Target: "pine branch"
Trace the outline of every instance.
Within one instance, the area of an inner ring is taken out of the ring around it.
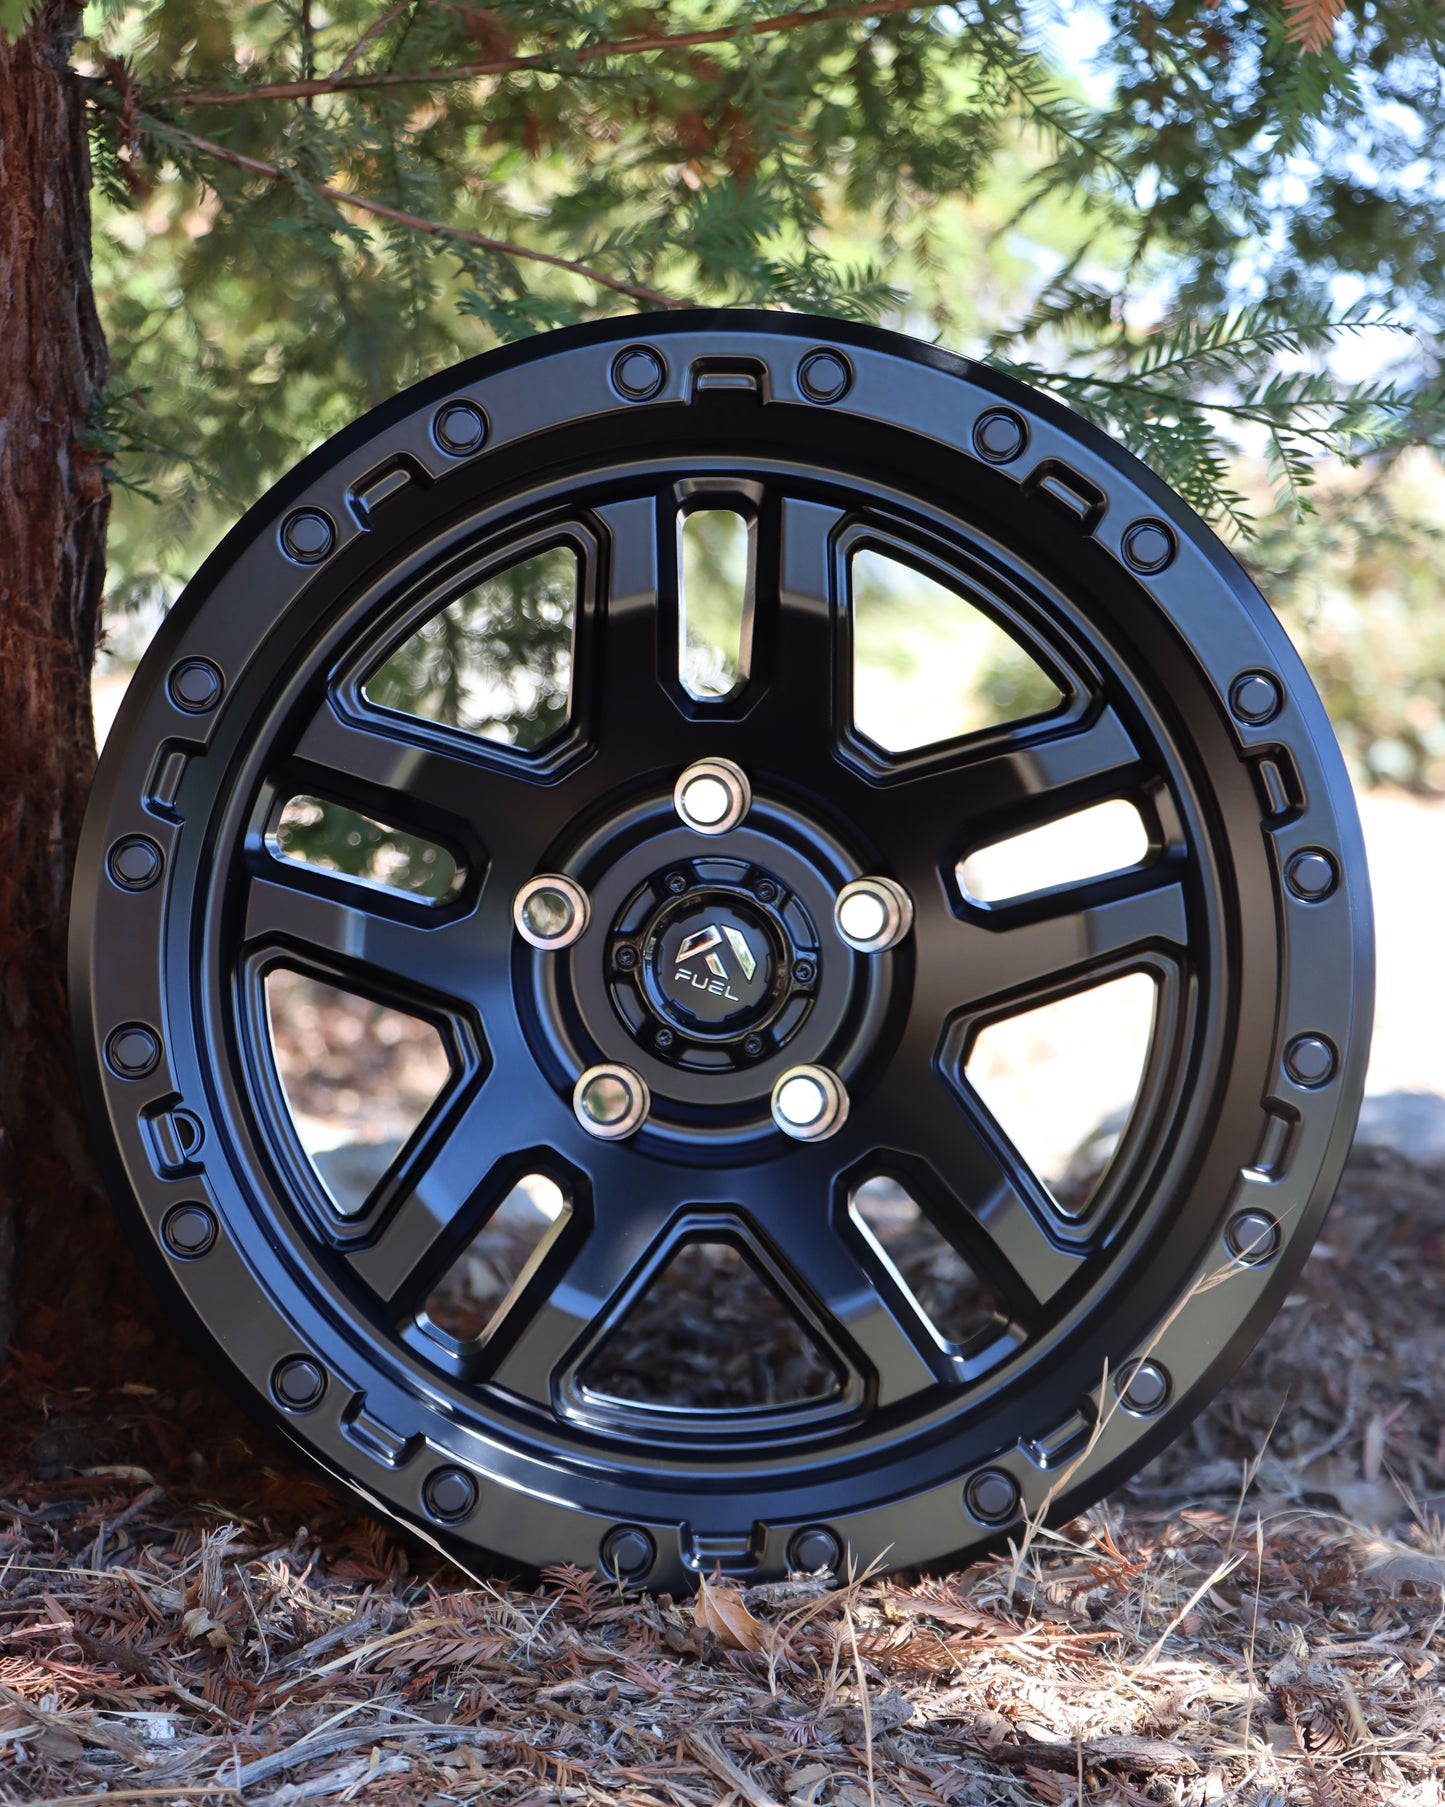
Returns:
[[[1308,458],[1277,425],[1269,428],[1269,467],[1277,490],[1282,489],[1293,517],[1298,520],[1314,512],[1314,504],[1307,491],[1313,482],[1313,473]]]
[[[1249,361],[1321,348],[1339,336],[1375,328],[1404,331],[1398,324],[1366,304],[1333,315],[1323,307],[1305,310],[1293,318],[1281,314],[1275,305],[1264,303],[1205,321],[1186,320],[1157,335],[1147,344],[1137,368],[1142,375],[1178,374],[1192,367],[1202,373],[1229,375]]]
[[[1048,334],[1073,328],[1077,339],[1083,332],[1094,337],[1121,332],[1121,314],[1116,310],[1117,294],[1096,284],[1079,278],[1076,272],[1091,248],[1085,241],[1053,280],[1040,292],[1028,314],[1017,326],[996,331],[989,340],[989,351],[1002,354],[1010,346],[1027,344]]]
[[[320,196],[338,205],[367,213],[414,231],[502,256],[541,263],[574,274],[619,293],[656,306],[671,308],[688,305],[682,300],[609,275],[584,262],[431,220],[328,184],[309,181],[293,170],[245,155],[147,115],[146,123],[157,137],[185,144],[198,152],[267,179]]]
[[[1205,373],[1234,381],[1233,393],[1199,394],[1195,379],[1181,386],[1178,378],[1197,359],[1202,341],[1218,352],[1231,331],[1243,332],[1236,342],[1258,361],[1283,348],[1259,329],[1261,310],[1253,310],[1235,319],[1165,337],[1174,350],[1187,343],[1188,356],[1154,356],[1147,374],[1138,361],[1118,375],[1053,369],[992,354],[987,361],[1037,388],[1051,392],[1127,444],[1202,513],[1247,540],[1254,528],[1229,480],[1226,445],[1210,421],[1264,432],[1274,484],[1297,520],[1313,511],[1308,491],[1315,479],[1315,459],[1337,458],[1353,464],[1367,453],[1388,453],[1391,447],[1418,439],[1422,422],[1438,413],[1439,401],[1387,381],[1341,386],[1327,370],[1274,372],[1239,388],[1251,358],[1240,359],[1242,370],[1205,363]],[[1131,351],[1127,344],[1110,348],[1114,353]]]
[[[786,14],[745,24],[675,33],[655,33],[555,50],[410,72],[393,70],[358,74],[339,71],[328,77],[258,85],[247,88],[174,91],[163,96],[168,104],[180,106],[218,106],[302,98],[368,88],[408,85],[439,85],[531,70],[569,70],[584,62],[781,34],[823,23],[863,20],[905,12],[934,10],[945,0],[858,0],[853,4]]]

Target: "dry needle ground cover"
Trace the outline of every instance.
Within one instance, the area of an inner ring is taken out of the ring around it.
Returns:
[[[697,1598],[628,1597],[577,1571],[476,1582],[395,1538],[315,1485],[220,1398],[189,1359],[137,1319],[118,1320],[115,1383],[16,1351],[0,1375],[0,1792],[6,1801],[375,1802],[619,1803],[623,1807],[839,1807],[1030,1802],[1439,1803],[1445,1789],[1445,1529],[1438,1517],[1445,1494],[1445,1178],[1378,1153],[1359,1152],[1303,1281],[1248,1367],[1197,1425],[1128,1492],[1021,1553],[950,1575],[705,1587]]]

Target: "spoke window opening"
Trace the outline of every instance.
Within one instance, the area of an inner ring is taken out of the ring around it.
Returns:
[[[528,557],[484,579],[436,613],[408,638],[366,682],[363,695],[373,704],[523,751],[536,751],[561,731],[569,720],[580,563],[573,548],[558,545]]]
[[[851,1210],[878,1249],[884,1254],[941,1342],[959,1349],[973,1343],[992,1327],[999,1317],[995,1296],[904,1187],[889,1177],[870,1178],[852,1194]]]
[[[855,728],[885,751],[901,753],[1049,713],[1065,700],[1057,685],[1017,641],[963,595],[903,561],[866,548],[851,558],[853,650],[853,715]]]
[[[746,677],[752,572],[752,532],[748,519],[733,509],[707,509],[691,511],[681,518],[679,530],[679,676],[684,691],[697,701],[719,701],[735,693]]]
[[[783,1297],[741,1251],[727,1242],[697,1240],[685,1244],[663,1267],[589,1360],[580,1378],[585,1392],[595,1397],[647,1406],[696,1411],[751,1410],[815,1403],[838,1393],[842,1379],[819,1344]]]
[[[990,1024],[977,1035],[964,1070],[967,1082],[1063,1214],[1076,1217],[1086,1213],[1113,1163],[1138,1097],[1153,1036],[1157,990],[1151,977],[1137,973],[1111,979],[1084,991]]]
[[[267,1019],[275,1064],[295,1132],[327,1195],[341,1216],[358,1216],[449,1081],[451,1068],[440,1033],[428,1022],[296,971],[276,968],[265,979]]]
[[[341,875],[431,902],[443,902],[458,890],[466,875],[453,856],[438,844],[383,823],[350,808],[308,795],[296,795],[287,801],[268,840],[272,852],[282,860]]]
[[[479,1343],[490,1334],[529,1279],[570,1216],[570,1206],[559,1185],[543,1174],[526,1174],[508,1192],[428,1298],[420,1318],[426,1328],[441,1332],[461,1344]]]
[[[992,905],[1055,887],[1082,883],[1138,867],[1150,853],[1150,834],[1136,805],[1124,799],[1114,799],[1079,811],[974,851],[955,869],[963,895],[979,903]]]

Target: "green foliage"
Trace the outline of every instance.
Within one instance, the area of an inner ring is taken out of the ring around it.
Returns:
[[[1265,495],[1245,558],[1306,660],[1358,776],[1366,782],[1388,782],[1422,790],[1445,791],[1445,611],[1440,608],[1440,572],[1445,559],[1445,469],[1432,454],[1415,450],[1365,481],[1364,474],[1337,473],[1319,484],[1316,516],[1302,534],[1286,508],[1271,507]]]
[[[741,514],[725,509],[700,509],[686,515],[679,534],[680,626],[679,665],[683,685],[693,697],[725,697],[738,685],[746,627],[746,600],[749,593],[749,568],[752,557],[752,532]]]
[[[528,749],[538,748],[564,725],[569,701],[578,568],[576,554],[568,547],[555,546],[497,572],[435,612],[366,680],[365,693],[371,703],[501,743]]]
[[[854,637],[853,706],[855,723],[863,733],[893,752],[1049,713],[1063,701],[1059,689],[1021,644],[964,595],[882,550],[866,547],[852,555],[850,575]]]
[[[458,887],[463,877],[454,858],[443,848],[416,835],[386,826],[363,814],[333,802],[304,795],[289,799],[275,830],[274,849],[284,857],[315,867],[437,902],[445,901]]]
[[[322,18],[306,0],[259,10],[235,0],[116,1],[88,16],[99,223],[96,276],[119,373],[97,432],[121,480],[160,499],[148,514],[124,502],[116,526],[117,603],[168,593],[219,524],[311,445],[407,381],[490,343],[620,307],[686,301],[786,306],[932,326],[957,345],[994,337],[994,356],[1117,430],[1214,519],[1241,520],[1226,477],[1231,429],[1265,434],[1285,492],[1302,501],[1315,455],[1423,434],[1420,371],[1364,386],[1338,382],[1319,363],[1333,335],[1360,322],[1326,292],[1331,272],[1383,270],[1423,324],[1437,300],[1439,212],[1366,181],[1340,151],[1330,187],[1280,218],[1290,160],[1345,129],[1403,181],[1407,115],[1435,129],[1433,13],[1381,22],[1368,6],[1347,15],[1357,62],[1296,51],[1277,18],[1237,3],[1115,6],[1114,95],[1090,103],[1047,54],[1048,2],[823,6],[804,24],[770,22],[743,0],[679,0],[657,6],[527,0],[438,8],[341,0]],[[1242,252],[1271,258],[1269,302],[1234,307]],[[1171,295],[1164,326],[1132,325],[1135,296]]]
[[[25,31],[38,9],[39,0],[0,0],[0,37],[18,39]]]
[[[510,0],[489,9],[401,7],[387,14],[344,0],[319,25],[305,6],[256,9],[232,0],[169,0],[92,15],[92,95],[99,196],[96,272],[127,411],[116,464],[164,498],[149,520],[123,505],[116,520],[114,601],[123,604],[167,592],[222,520],[318,440],[404,383],[488,344],[620,307],[687,301],[791,306],[868,319],[897,309],[903,298],[887,272],[904,237],[938,194],[972,191],[1024,118],[1062,135],[1075,118],[1012,11],[975,4],[960,15],[888,1],[821,11],[803,30],[753,31],[759,13],[741,0],[685,0],[650,12],[610,3],[579,7]],[[867,209],[866,241],[856,255],[829,242]],[[660,46],[595,56],[597,43],[622,39]],[[703,45],[665,41],[696,32],[722,35]],[[320,79],[329,91],[296,96],[293,88]]]
[[[1110,68],[1115,80],[1111,168],[1077,159],[1073,172],[1131,214],[1136,248],[1167,244],[1178,258],[1177,292],[1184,309],[1197,315],[1241,298],[1267,299],[1281,307],[1337,304],[1341,283],[1407,322],[1439,326],[1445,270],[1445,224],[1438,149],[1445,126],[1445,85],[1441,81],[1445,12],[1436,0],[1384,6],[1376,0],[1345,0],[1340,23],[1319,54],[1304,53],[1291,41],[1284,7],[1236,0],[1107,0]],[[1065,172],[1054,168],[1039,175],[1044,187]]]
[[[1397,379],[1347,383],[1305,360],[1346,338],[1384,325],[1368,303],[1332,313],[1312,303],[1289,310],[1266,303],[1204,318],[1170,317],[1144,333],[1129,328],[1107,294],[1079,283],[1051,287],[1022,327],[996,338],[994,361],[1040,389],[1048,389],[1129,446],[1206,516],[1248,535],[1253,523],[1230,479],[1230,443],[1252,435],[1262,448],[1278,494],[1295,524],[1314,507],[1309,496],[1319,460],[1332,457],[1357,465],[1367,453],[1397,449],[1439,429],[1443,402],[1439,388]],[[1053,345],[1055,361],[1044,363],[1004,355],[1043,342]]]

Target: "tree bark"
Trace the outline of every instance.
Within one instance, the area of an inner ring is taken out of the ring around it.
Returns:
[[[104,1300],[124,1257],[88,1151],[70,1048],[65,981],[65,923],[74,852],[95,757],[90,681],[103,579],[108,502],[100,458],[87,446],[86,431],[107,377],[106,348],[91,289],[89,167],[84,100],[68,61],[82,15],[72,0],[43,0],[22,36],[0,39],[0,1342],[21,1335],[33,1347],[87,1344],[100,1334]]]

